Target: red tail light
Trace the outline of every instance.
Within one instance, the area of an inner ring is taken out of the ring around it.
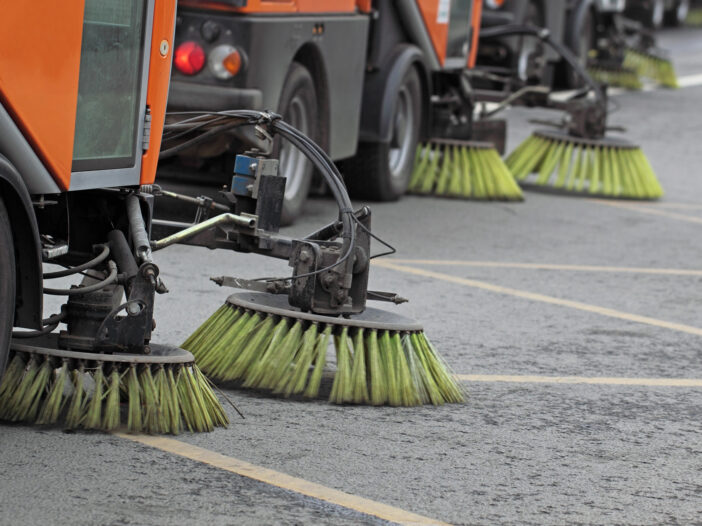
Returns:
[[[179,45],[176,49],[174,56],[174,64],[179,71],[186,75],[193,75],[199,72],[204,67],[205,61],[205,53],[202,47],[194,41],[188,41]]]

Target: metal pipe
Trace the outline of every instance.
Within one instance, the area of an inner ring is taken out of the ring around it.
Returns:
[[[227,212],[231,209],[227,206],[213,201],[207,206],[205,199],[201,197],[193,197],[161,189],[159,195],[186,202],[197,206],[206,207],[210,209],[214,209]]]
[[[134,194],[127,196],[126,202],[131,235],[134,247],[135,255],[140,262],[152,262],[150,245],[144,222],[138,197]]]
[[[151,242],[151,250],[156,251],[162,249],[174,244],[182,242],[202,232],[218,226],[229,224],[249,228],[255,227],[255,218],[251,217],[243,217],[235,214],[227,213],[209,219],[201,223],[196,224],[160,240]]]

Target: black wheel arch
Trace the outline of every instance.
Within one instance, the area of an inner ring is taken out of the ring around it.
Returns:
[[[39,232],[36,218],[29,193],[20,174],[7,158],[0,154],[0,191],[10,219],[14,248],[16,268],[16,285],[15,326],[40,330],[43,307],[43,292],[41,246]]]
[[[317,109],[317,119],[318,141],[320,145],[325,151],[329,151],[330,124],[330,109],[328,73],[326,69],[324,59],[320,50],[315,44],[307,42],[294,54],[293,61],[303,65],[310,73],[314,82],[315,86],[318,104]]]
[[[399,89],[408,68],[413,67],[417,69],[422,87],[420,137],[427,136],[427,117],[430,103],[431,83],[430,69],[422,52],[418,47],[412,44],[403,43],[395,46],[391,53],[386,56],[382,64],[377,71],[367,74],[364,85],[360,132],[360,140],[368,142],[390,142],[392,132],[392,119],[394,111],[394,95]]]

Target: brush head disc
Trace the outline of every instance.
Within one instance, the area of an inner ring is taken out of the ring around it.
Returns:
[[[552,141],[559,142],[565,142],[577,145],[587,146],[591,147],[627,149],[639,149],[638,145],[619,137],[606,136],[598,139],[578,137],[570,134],[564,130],[538,129],[532,135]]]
[[[413,319],[391,312],[375,308],[369,306],[362,314],[355,314],[350,317],[320,315],[301,311],[288,305],[287,296],[253,292],[240,292],[230,295],[227,299],[227,304],[235,308],[261,313],[283,318],[298,320],[309,323],[316,323],[323,327],[330,326],[336,331],[346,327],[350,329],[356,329],[360,328],[380,331],[403,332],[423,332],[423,326]]]
[[[432,138],[427,141],[427,143],[434,145],[464,147],[485,150],[494,149],[495,145],[490,142],[455,139],[443,138]]]
[[[91,363],[100,362],[104,364],[110,364],[119,369],[125,369],[132,364],[139,365],[156,365],[160,364],[167,365],[185,365],[194,363],[194,356],[186,350],[170,346],[152,344],[150,354],[113,353],[114,354],[83,352],[59,349],[57,345],[57,335],[52,334],[41,337],[21,340],[13,340],[11,344],[11,351],[18,352],[36,354],[56,359],[57,363],[66,360],[79,361],[85,363]]]

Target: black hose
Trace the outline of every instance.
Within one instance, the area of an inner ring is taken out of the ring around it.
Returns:
[[[106,260],[110,253],[109,246],[106,244],[102,246],[102,250],[100,254],[91,260],[76,266],[64,270],[45,273],[42,275],[43,279],[53,279],[67,276],[79,273],[83,271],[94,267]]]
[[[47,334],[53,331],[66,317],[66,313],[62,312],[61,313],[53,315],[46,319],[42,320],[43,328],[39,330],[25,331],[12,331],[12,338],[33,338]]]
[[[203,116],[209,116],[218,123],[224,115],[236,121],[230,125],[221,125],[181,144],[174,148],[185,149],[229,128],[247,125],[267,125],[274,133],[278,133],[304,154],[325,179],[338,206],[342,240],[341,257],[331,265],[315,271],[286,278],[259,278],[259,281],[288,280],[317,275],[340,265],[351,257],[356,237],[355,224],[359,224],[375,239],[387,246],[393,252],[392,247],[366,229],[354,214],[351,201],[342,177],[336,166],[323,149],[313,141],[281,119],[280,115],[274,113],[251,110],[231,110],[219,112],[175,112],[168,115],[193,116],[173,124],[174,129],[184,130],[184,124],[189,122],[193,124],[192,130],[203,128]],[[160,158],[171,155],[173,149],[162,151]]]
[[[211,129],[192,139],[187,140],[180,144],[166,150],[162,150],[159,154],[159,160],[161,160],[174,156],[174,155],[195,145],[205,141],[209,138],[225,131],[245,125],[247,123],[239,123],[238,122],[219,126],[215,128]]]
[[[604,96],[598,84],[580,63],[575,55],[569,49],[553,39],[547,29],[534,26],[511,24],[484,29],[480,30],[480,38],[488,39],[501,37],[525,35],[538,38],[550,46],[563,58],[590,87],[593,90],[598,101],[604,103]]]
[[[112,260],[108,261],[108,266],[110,270],[108,277],[101,281],[87,286],[68,289],[62,289],[44,288],[43,291],[45,294],[56,295],[81,295],[97,291],[107,286],[117,282],[118,273],[116,264]]]

